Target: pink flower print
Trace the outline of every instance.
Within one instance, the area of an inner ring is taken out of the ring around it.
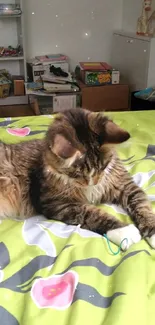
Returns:
[[[25,127],[23,128],[8,128],[7,131],[8,133],[14,136],[23,137],[24,137],[30,134],[30,130],[31,131],[29,127]]]
[[[78,274],[73,271],[69,271],[65,273],[66,274],[52,276],[48,278],[42,279],[37,279],[34,283],[31,290],[31,296],[35,304],[40,308],[51,308],[59,310],[63,310],[68,308],[71,304],[73,300],[74,295],[78,282]]]

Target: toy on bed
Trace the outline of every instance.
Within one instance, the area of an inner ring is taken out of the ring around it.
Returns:
[[[112,255],[116,256],[117,255],[122,251],[125,250],[128,245],[128,238],[124,238],[121,242],[116,252],[114,252],[111,246],[110,241],[110,240],[106,234],[105,234],[102,236],[106,239],[107,243],[109,249],[112,254]]]

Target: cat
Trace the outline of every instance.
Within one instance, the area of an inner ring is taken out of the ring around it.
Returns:
[[[90,230],[101,235],[106,234],[110,240],[119,245],[125,236],[128,238],[128,243],[124,244],[123,249],[128,249],[131,245],[140,241],[141,237],[146,238],[151,247],[155,249],[155,216],[152,210],[151,205],[143,191],[136,185],[118,157],[115,148],[116,144],[124,142],[130,138],[130,134],[118,126],[106,116],[101,113],[92,113],[81,108],[76,110],[69,110],[55,116],[44,138],[40,140],[34,140],[16,144],[10,144],[0,143],[0,218],[16,218],[23,219],[28,218],[37,214],[43,214],[46,218],[57,220],[72,225],[81,225],[82,228]],[[121,205],[126,212],[130,215],[135,225],[129,225],[122,222],[102,209],[98,209],[97,205],[103,203],[110,203]]]

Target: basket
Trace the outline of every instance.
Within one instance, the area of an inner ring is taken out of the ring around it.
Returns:
[[[0,84],[0,98],[5,98],[9,96],[10,90],[10,83],[6,84],[8,83],[4,84]]]
[[[0,98],[5,98],[9,96],[11,84],[11,80],[10,80],[6,77],[9,75],[7,75],[5,70],[0,70]]]

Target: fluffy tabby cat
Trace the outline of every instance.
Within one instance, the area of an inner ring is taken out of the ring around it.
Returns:
[[[70,110],[56,116],[45,137],[43,140],[34,140],[18,144],[7,145],[3,143],[0,144],[0,218],[26,218],[38,214],[42,214],[49,219],[54,219],[62,221],[68,224],[76,225],[80,224],[82,228],[91,230],[102,235],[106,232],[110,239],[118,245],[124,237],[128,237],[128,247],[141,239],[141,236],[146,238],[151,246],[155,249],[155,216],[152,211],[151,205],[143,191],[135,184],[117,156],[113,144],[124,142],[130,137],[129,133],[123,130],[102,114],[91,113],[82,109]],[[124,224],[115,217],[94,206],[101,203],[111,203],[120,204],[126,211],[130,215],[136,226]]]

